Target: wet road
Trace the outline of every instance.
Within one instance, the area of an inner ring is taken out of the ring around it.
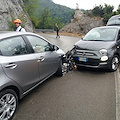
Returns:
[[[103,71],[94,70],[88,69],[83,69],[79,71],[70,72],[61,77],[52,76],[52,77],[39,86],[24,98],[20,101],[18,109],[13,119],[14,120],[115,120],[116,118],[115,111],[116,113],[115,94],[115,82],[114,73],[110,73]],[[79,40],[79,38],[75,37],[71,37],[63,36],[59,39],[55,39],[55,35],[43,35],[44,37],[49,39],[52,43],[59,45],[65,52],[70,49],[73,45],[73,44]]]

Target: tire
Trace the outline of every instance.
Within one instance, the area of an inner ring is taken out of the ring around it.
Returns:
[[[18,104],[18,97],[16,93],[12,90],[11,89],[7,89],[0,92],[0,120],[11,120],[13,118],[14,114],[16,111]]]
[[[119,59],[117,55],[115,55],[112,59],[111,61],[110,70],[112,72],[116,71],[118,69],[119,65]]]
[[[82,70],[83,67],[79,66],[77,66],[77,70],[79,71]]]
[[[61,77],[63,76],[62,65],[62,61],[60,61],[58,69],[56,73],[56,76]]]

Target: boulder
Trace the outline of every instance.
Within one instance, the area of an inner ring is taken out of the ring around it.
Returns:
[[[76,10],[74,16],[74,18],[70,21],[72,22],[62,28],[60,31],[60,32],[75,33],[76,35],[76,33],[81,35],[85,34],[90,30],[93,28],[101,26],[105,25],[104,24],[102,18],[97,17],[93,17],[93,18],[86,15],[81,11],[80,10]]]

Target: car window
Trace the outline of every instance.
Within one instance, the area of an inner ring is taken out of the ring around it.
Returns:
[[[35,53],[39,53],[43,52],[50,51],[50,46],[48,42],[39,37],[35,36],[25,36],[27,37],[29,41],[32,46],[33,49]]]
[[[3,56],[9,56],[20,55],[27,54],[28,53],[26,44],[25,43],[22,37],[20,36],[16,37],[14,37],[5,39],[1,41],[0,42],[0,51]]]
[[[96,28],[94,29],[93,29],[86,34],[83,40],[85,40],[92,41],[90,40],[95,41],[113,41],[115,38],[117,31],[117,29],[111,28]]]
[[[109,20],[107,24],[108,26],[111,25],[120,25],[120,19],[112,19],[114,20]]]

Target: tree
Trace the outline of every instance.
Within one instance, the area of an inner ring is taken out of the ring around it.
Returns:
[[[107,22],[110,18],[112,16],[116,14],[116,12],[113,12],[114,8],[114,6],[109,5],[105,4],[104,6],[100,5],[99,6],[95,6],[92,10],[92,14],[91,12],[92,15],[90,16],[99,16],[104,18],[103,20],[106,24]]]
[[[40,18],[38,19],[40,19],[37,27],[39,29],[54,29],[55,31],[56,27],[56,22],[57,24],[58,25],[60,29],[64,26],[64,23],[61,23],[60,19],[56,17],[54,18],[52,18],[50,11],[46,9],[45,8],[41,14]]]
[[[113,13],[108,14],[106,13],[105,12],[103,22],[106,24],[108,21],[113,15]]]
[[[46,29],[52,29],[53,27],[53,23],[50,11],[46,9],[44,9],[40,17],[40,22],[38,24],[37,28]]]
[[[114,10],[114,6],[108,5],[106,3],[103,9],[104,11],[104,16],[102,17],[104,17],[103,21],[105,22],[103,23],[107,23],[110,18],[114,15],[113,8]]]
[[[62,23],[58,17],[55,17],[53,20],[54,31],[55,29],[56,31],[56,23],[59,27],[60,30],[63,26],[64,28],[64,23]]]
[[[33,22],[34,26],[36,27],[39,21],[38,19],[39,13],[37,12],[39,8],[40,4],[39,0],[23,0],[24,3],[23,8],[25,10],[26,10],[30,17],[32,22]]]
[[[117,10],[117,13],[120,14],[120,3]]]
[[[100,6],[95,6],[92,11],[92,13],[94,16],[98,16],[103,17],[104,14],[103,7],[102,5],[98,5]]]
[[[109,5],[105,4],[104,9],[103,7],[104,13],[109,14],[113,13],[114,6]]]

